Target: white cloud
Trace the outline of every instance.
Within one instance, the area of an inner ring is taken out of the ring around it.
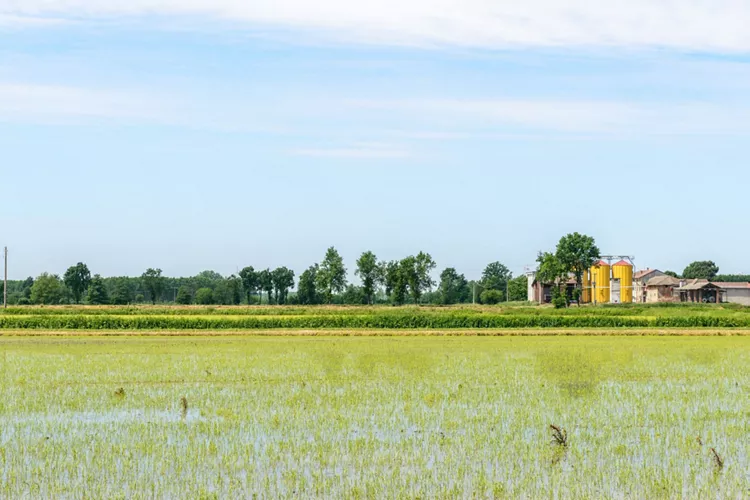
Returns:
[[[389,113],[394,122],[413,125],[418,138],[442,140],[470,138],[486,138],[517,135],[559,133],[569,137],[585,135],[592,138],[603,135],[629,137],[642,137],[652,135],[700,135],[707,134],[750,135],[750,107],[741,105],[714,104],[702,102],[672,102],[602,101],[503,99],[406,99],[402,100],[378,100],[348,101],[348,105],[363,112]],[[367,123],[365,116],[358,118],[360,122]],[[406,137],[403,127],[398,135]],[[425,126],[434,127],[426,133]]]
[[[71,21],[59,18],[23,16],[8,14],[2,14],[0,9],[0,29],[4,30],[13,29],[19,29],[31,27],[47,27],[56,25],[69,24]]]
[[[0,6],[0,14],[23,16],[51,16],[81,19],[111,19],[126,16],[190,16],[205,20],[219,20],[273,27],[311,30],[328,38],[344,41],[425,45],[436,44],[497,48],[520,46],[580,46],[667,47],[692,50],[721,51],[750,51],[750,2],[739,0],[479,0],[386,0],[367,2],[347,0],[102,0],[4,0]]]
[[[158,121],[164,120],[160,102],[134,92],[49,85],[12,83],[0,83],[0,120],[25,121],[48,123],[72,123],[97,119],[141,120]]]
[[[359,143],[351,146],[336,148],[309,148],[297,149],[290,152],[295,156],[349,159],[398,159],[407,158],[412,156],[410,152],[404,149],[385,144],[371,143]]]

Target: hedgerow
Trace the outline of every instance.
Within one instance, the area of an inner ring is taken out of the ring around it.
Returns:
[[[182,330],[273,329],[333,329],[356,328],[389,329],[434,329],[537,328],[681,328],[712,327],[727,328],[750,327],[750,317],[689,316],[669,317],[602,316],[590,315],[513,315],[469,314],[453,312],[449,314],[408,314],[396,313],[336,315],[274,316],[236,316],[100,315],[0,315],[0,329],[95,330],[157,330],[161,329]]]

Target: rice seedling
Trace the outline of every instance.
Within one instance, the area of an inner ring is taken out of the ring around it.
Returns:
[[[747,443],[747,389],[750,385],[750,338],[742,337],[186,337],[0,337],[0,498],[417,498],[746,498],[750,449]],[[711,443],[714,467],[707,467],[708,455],[696,452],[696,443]],[[127,387],[127,397],[113,397],[113,388]],[[582,390],[578,382],[594,374],[596,379]]]

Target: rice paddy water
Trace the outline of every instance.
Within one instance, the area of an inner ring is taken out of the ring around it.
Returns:
[[[256,497],[387,498],[484,497],[493,498],[747,498],[750,494],[750,337],[320,337],[217,337],[0,337],[0,498],[245,498]]]

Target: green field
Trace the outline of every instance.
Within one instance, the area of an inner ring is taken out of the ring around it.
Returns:
[[[750,337],[466,337],[285,338],[221,337],[0,337],[0,498],[246,498],[253,497],[386,498],[484,497],[509,498],[748,498],[750,486]],[[568,446],[553,444],[550,423],[567,429]],[[724,462],[719,468],[712,446]]]
[[[211,331],[234,330],[303,329],[481,329],[640,328],[644,329],[739,328],[750,328],[750,308],[728,304],[716,305],[632,305],[576,307],[559,310],[549,307],[515,305],[507,306],[401,307],[377,306],[373,307],[359,306],[267,307],[137,306],[133,307],[71,306],[39,307],[15,307],[0,312],[0,330],[198,330]]]

